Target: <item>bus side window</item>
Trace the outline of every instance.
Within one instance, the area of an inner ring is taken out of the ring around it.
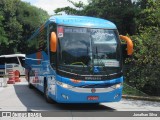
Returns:
[[[38,37],[38,48],[39,46],[38,51],[43,51],[47,54],[48,53],[47,50],[47,27],[45,27],[41,29],[39,34]]]
[[[54,69],[56,68],[56,59],[57,57],[56,58],[57,52],[53,53],[55,52],[51,52],[51,49],[50,51],[50,60],[51,64]],[[55,32],[56,34],[56,25],[57,24],[53,23],[49,25],[49,43],[50,43],[51,32]],[[48,48],[50,49],[52,48]],[[51,45],[49,45],[49,46],[50,46]]]

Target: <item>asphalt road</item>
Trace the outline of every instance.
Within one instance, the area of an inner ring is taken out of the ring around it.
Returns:
[[[74,117],[74,113],[76,117],[76,112],[82,112],[86,114],[89,112],[90,112],[91,116],[94,116],[94,113],[98,111],[100,113],[105,114],[104,112],[128,111],[160,111],[160,102],[153,102],[147,101],[133,100],[123,99],[119,102],[109,103],[101,103],[100,105],[84,104],[60,104],[56,103],[52,104],[46,103],[46,102],[43,95],[38,91],[35,89],[29,89],[27,81],[23,78],[21,78],[22,82],[14,84],[15,85],[8,85],[8,86],[4,88],[0,87],[0,111],[50,111],[60,112],[64,112],[66,116]]]

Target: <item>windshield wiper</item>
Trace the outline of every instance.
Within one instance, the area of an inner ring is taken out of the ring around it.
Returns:
[[[88,48],[86,49],[87,55],[89,58],[86,65],[87,65],[88,70],[91,74],[93,70],[93,57],[92,50],[91,49],[93,48],[91,48],[89,49],[87,45],[86,47]],[[90,45],[90,47],[91,47],[91,46]]]

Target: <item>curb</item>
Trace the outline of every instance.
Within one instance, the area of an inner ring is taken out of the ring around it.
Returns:
[[[160,97],[156,97],[152,96],[148,97],[138,96],[124,95],[122,95],[122,98],[129,99],[141,100],[145,100],[150,101],[160,102]]]

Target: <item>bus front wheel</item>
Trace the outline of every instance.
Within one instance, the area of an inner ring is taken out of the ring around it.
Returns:
[[[48,86],[46,81],[45,79],[44,86],[44,95],[47,102],[48,103],[53,103],[53,100],[49,97],[48,92]]]

